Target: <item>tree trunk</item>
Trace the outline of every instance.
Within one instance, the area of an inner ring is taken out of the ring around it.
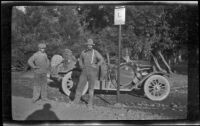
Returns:
[[[168,63],[170,67],[171,65],[171,59],[168,59]]]
[[[172,71],[170,66],[169,66],[161,52],[162,51],[158,51],[158,53],[160,56],[162,60],[168,69],[168,70],[171,75]]]
[[[182,55],[180,53],[178,57],[178,62],[181,63],[182,61]]]
[[[108,51],[106,54],[108,65],[110,65],[110,59]]]
[[[153,65],[153,71],[156,72],[156,67],[157,66]]]
[[[153,59],[155,64],[159,71],[166,72],[165,70],[161,68],[156,57],[152,54]]]

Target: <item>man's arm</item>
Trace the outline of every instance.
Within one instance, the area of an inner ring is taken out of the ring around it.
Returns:
[[[98,60],[97,66],[98,65],[99,67],[102,63],[103,65],[104,60],[101,54],[97,51],[94,52],[96,52],[96,56]]]
[[[31,67],[32,68],[37,68],[34,63],[35,58],[35,54],[34,54],[29,58],[28,63]]]
[[[46,56],[46,61],[47,65],[51,65],[50,64],[47,54],[45,54]]]
[[[79,64],[82,69],[83,67],[83,52],[82,52],[79,59]]]
[[[50,62],[46,53],[46,60],[48,68],[49,72],[50,70]]]
[[[75,63],[77,60],[75,57],[75,56],[72,55],[72,59]]]

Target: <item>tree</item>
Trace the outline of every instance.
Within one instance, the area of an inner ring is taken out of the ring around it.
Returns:
[[[82,36],[81,35],[81,26],[80,24],[78,14],[77,16],[76,6],[70,6],[66,7],[62,6],[26,6],[25,9],[25,14],[21,11],[14,7],[13,9],[12,32],[12,58],[17,60],[12,60],[14,65],[14,62],[19,61],[23,61],[22,66],[26,66],[27,60],[37,49],[38,42],[39,43],[44,41],[47,45],[47,53],[49,57],[49,58],[56,53],[61,51],[65,48],[68,48],[73,50],[77,48],[77,43],[81,43]],[[78,46],[79,50],[75,50],[78,52],[76,53],[80,53],[81,45]],[[16,53],[16,52],[20,52],[21,53]]]
[[[16,52],[20,52],[23,56],[22,60],[25,64],[27,59],[37,48],[37,44],[42,41],[44,41],[48,44],[48,48],[47,52],[50,57],[57,52],[62,50],[67,47],[71,49],[77,57],[83,49],[83,43],[89,38],[93,38],[96,44],[96,48],[106,57],[108,58],[116,56],[118,53],[117,48],[118,50],[118,26],[114,26],[114,6],[106,5],[83,5],[79,6],[27,6],[25,13],[13,8],[12,36],[12,46],[13,50],[18,50],[12,53],[14,57],[18,57]],[[126,7],[126,24],[122,26],[122,48],[130,48],[131,52],[130,53],[131,59],[138,60],[152,60],[156,62],[157,68],[161,70],[164,65],[171,73],[171,69],[166,59],[169,59],[179,52],[187,54],[186,47],[188,32],[188,25],[189,20],[186,15],[192,15],[189,11],[187,6],[180,5],[168,6],[134,6],[130,5]],[[198,27],[198,22],[196,22],[196,26]],[[21,60],[19,57],[15,59]]]
[[[132,47],[131,58],[136,59],[143,59],[150,60],[152,56],[155,56],[153,59],[157,58],[161,60],[167,68],[170,73],[172,72],[170,66],[166,60],[166,58],[169,59],[174,55],[174,51],[179,47],[181,50],[186,47],[183,43],[187,41],[180,43],[184,39],[183,35],[187,35],[187,28],[183,24],[187,23],[186,17],[187,13],[185,8],[188,8],[184,6],[173,5],[175,6],[126,6],[126,24],[122,28],[122,48]],[[106,44],[112,42],[112,46],[117,43],[117,40],[105,36],[109,36],[109,34],[118,34],[118,30],[114,31],[116,33],[109,33],[107,29],[114,29],[117,27],[113,25],[114,11],[114,6],[103,6],[100,5],[96,6],[83,6],[78,9],[80,9],[79,14],[86,12],[87,13],[84,17],[84,21],[88,24],[84,29],[93,35],[90,36],[98,36],[98,41],[102,41],[106,46]],[[181,13],[182,9],[185,12],[178,21],[183,22],[182,25],[176,25],[174,18]],[[177,34],[177,28],[185,34]],[[116,53],[116,51],[112,52],[112,50],[108,53]],[[161,66],[157,66],[160,70]],[[103,19],[108,19],[107,22]],[[170,49],[170,53],[166,53],[169,51]],[[155,53],[154,55],[150,54]]]

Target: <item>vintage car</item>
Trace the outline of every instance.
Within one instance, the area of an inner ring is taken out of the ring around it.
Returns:
[[[167,73],[159,72],[161,71],[156,71],[150,63],[143,61],[132,61],[127,63],[128,62],[122,63],[120,65],[120,91],[126,91],[141,90],[143,91],[145,96],[151,100],[156,101],[160,101],[166,99],[170,92],[170,84],[168,80],[169,75]],[[117,91],[117,65],[104,63],[103,65],[99,67],[98,75],[98,79],[95,84],[95,90]],[[81,70],[78,65],[78,62],[74,62],[68,70],[62,71],[63,70],[58,71],[56,76],[50,76],[50,79],[54,80],[57,79],[61,84],[62,89],[65,94],[69,96],[70,96],[71,92],[75,91],[81,71]],[[88,81],[82,93],[82,95],[86,94],[88,90]]]

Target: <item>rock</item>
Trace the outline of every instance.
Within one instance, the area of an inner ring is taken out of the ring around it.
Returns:
[[[130,104],[130,106],[135,106],[135,104],[136,103],[132,102],[128,104]]]
[[[175,108],[179,107],[178,106],[177,104],[173,103],[172,104],[171,102],[170,107]]]
[[[127,102],[123,103],[127,106],[129,106],[129,103]]]
[[[116,103],[115,105],[114,103],[114,107],[128,107],[124,104],[120,103]]]
[[[126,115],[122,113],[123,114],[119,114],[119,116],[124,117]]]
[[[161,104],[157,103],[156,105],[157,107],[161,107]]]
[[[55,101],[59,101],[59,99],[55,97],[55,99],[54,97]]]
[[[161,107],[165,107],[165,105],[163,104],[161,104]]]
[[[127,107],[127,105],[123,104],[122,103],[122,107]]]

